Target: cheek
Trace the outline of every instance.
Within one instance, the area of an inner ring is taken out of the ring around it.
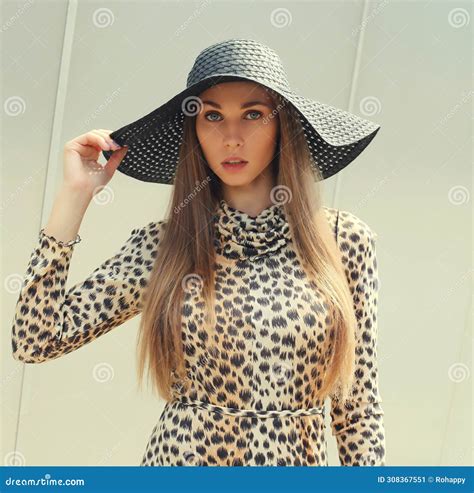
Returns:
[[[213,140],[212,135],[212,131],[206,125],[202,125],[196,124],[196,135],[199,143],[204,153],[208,154],[212,152],[212,144]]]
[[[198,120],[196,120],[195,130],[198,141],[202,144],[205,139],[204,138],[205,134],[204,127],[200,124]]]
[[[270,152],[274,150],[278,137],[278,127],[273,124],[266,124],[261,126],[258,130],[253,132],[249,137],[253,148],[257,150],[262,153]]]

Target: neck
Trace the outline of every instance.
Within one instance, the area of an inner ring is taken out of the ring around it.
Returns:
[[[268,166],[263,172],[248,185],[240,186],[235,186],[223,185],[223,198],[230,206],[243,212],[252,217],[256,217],[265,209],[273,205],[275,202],[272,198],[272,192],[276,185],[276,178],[271,175],[270,170],[271,166]]]
[[[239,260],[251,259],[255,260],[260,257],[275,253],[291,239],[290,227],[285,217],[284,209],[278,204],[274,204],[262,210],[259,214],[252,216],[228,204],[225,199],[221,199],[213,219],[216,227],[215,244],[216,252],[230,259]]]

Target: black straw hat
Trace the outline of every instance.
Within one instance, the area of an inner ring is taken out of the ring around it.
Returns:
[[[279,94],[295,108],[302,124],[314,164],[319,167],[323,179],[330,177],[349,165],[369,144],[380,129],[380,125],[343,110],[300,95],[291,90],[280,58],[270,47],[251,39],[230,39],[212,45],[202,51],[197,57],[187,79],[187,87],[164,104],[145,116],[112,132],[109,136],[121,146],[127,145],[129,149],[117,169],[123,173],[139,180],[172,185],[178,161],[179,148],[182,141],[184,117],[199,114],[201,104],[198,95],[207,88],[222,82],[238,80],[250,80],[261,84]],[[102,151],[108,161],[113,151]]]

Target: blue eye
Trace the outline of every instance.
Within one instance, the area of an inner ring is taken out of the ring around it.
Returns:
[[[219,121],[219,119],[215,119],[209,118],[207,117],[214,115],[218,116],[220,118],[219,114],[217,112],[213,111],[205,114],[205,119],[209,121]],[[257,120],[262,114],[261,112],[256,110],[251,110],[253,111],[249,111],[246,116],[253,114],[255,114],[258,116],[255,118],[248,118],[251,120]]]
[[[248,115],[253,113],[259,115],[260,117],[262,113],[261,112],[256,110],[253,110],[248,113],[246,114]],[[257,118],[251,118],[251,120],[255,119],[259,119]]]
[[[218,115],[218,113],[216,112],[210,112],[205,115],[206,120],[208,116],[211,115]],[[208,118],[208,121],[218,121],[216,120],[209,120]]]

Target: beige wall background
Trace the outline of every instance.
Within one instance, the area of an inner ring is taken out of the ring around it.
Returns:
[[[471,333],[472,214],[471,77],[472,3],[464,1],[318,1],[266,2],[265,1],[151,2],[3,1],[2,6],[3,151],[2,168],[2,272],[1,391],[2,461],[9,465],[139,465],[148,437],[164,405],[150,392],[137,392],[134,355],[138,317],[69,355],[38,365],[21,364],[11,357],[10,331],[19,285],[39,231],[49,216],[55,191],[62,178],[62,151],[65,141],[94,128],[115,129],[150,112],[185,87],[187,73],[200,50],[213,43],[232,37],[251,37],[266,43],[280,54],[292,86],[305,95],[380,122],[382,128],[371,146],[348,168],[325,182],[325,204],[354,212],[376,230],[380,283],[379,338],[380,391],[384,402],[388,465],[468,465],[472,464]],[[119,248],[136,225],[163,218],[170,194],[169,186],[143,183],[118,173],[89,209],[81,227],[82,242],[75,247],[68,282],[72,287]],[[338,464],[335,442],[327,426],[330,464]]]

